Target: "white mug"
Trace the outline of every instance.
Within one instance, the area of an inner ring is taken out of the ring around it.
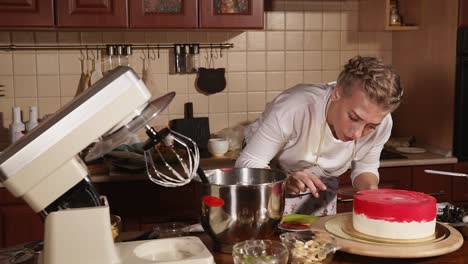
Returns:
[[[228,140],[220,138],[213,138],[208,140],[208,150],[213,156],[218,157],[222,157],[229,149],[229,144]]]

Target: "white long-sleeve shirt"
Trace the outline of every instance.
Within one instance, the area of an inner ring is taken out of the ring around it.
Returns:
[[[368,171],[379,177],[378,172],[380,153],[391,132],[392,124],[391,114],[387,115],[375,131],[359,139],[355,142],[344,142],[335,138],[330,128],[326,122],[326,106],[335,84],[300,84],[285,91],[267,105],[266,110],[256,121],[246,128],[245,137],[247,143],[236,162],[236,167],[243,167],[266,168],[272,159],[276,158],[282,169],[288,173],[309,168],[312,173],[324,179],[332,177],[337,177],[344,173],[347,169],[351,168],[351,178],[353,182],[357,175]],[[319,154],[317,152],[321,137],[322,141]],[[318,166],[313,166],[317,159]],[[337,189],[337,179],[335,184]]]

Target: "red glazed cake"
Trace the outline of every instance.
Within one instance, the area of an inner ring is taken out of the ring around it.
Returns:
[[[353,208],[353,225],[354,229],[364,234],[381,238],[398,239],[416,239],[428,237],[434,234],[436,222],[436,199],[431,196],[418,192],[402,190],[385,189],[359,191],[354,197]]]

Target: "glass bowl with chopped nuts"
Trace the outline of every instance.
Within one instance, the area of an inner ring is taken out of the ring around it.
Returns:
[[[288,247],[290,256],[290,264],[321,264],[330,263],[335,253],[339,248],[334,237],[326,231],[308,231],[306,232],[290,232],[282,233],[280,236],[281,241]]]

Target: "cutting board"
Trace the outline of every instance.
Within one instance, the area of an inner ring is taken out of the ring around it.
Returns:
[[[169,121],[169,127],[173,130],[186,136],[190,138],[197,143],[199,148],[201,157],[209,157],[209,153],[207,149],[208,139],[209,141],[210,136],[209,121],[208,117],[193,117],[193,106],[192,102],[188,102],[184,104],[184,119],[174,119]]]

